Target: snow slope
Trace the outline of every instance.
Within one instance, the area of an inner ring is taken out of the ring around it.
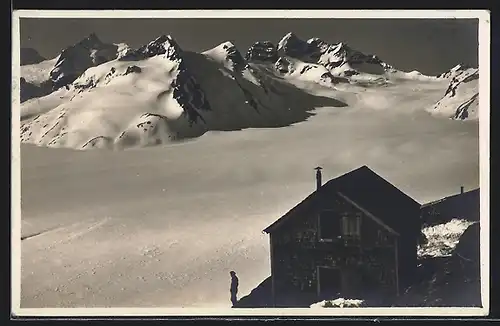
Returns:
[[[454,219],[449,222],[432,226],[426,227],[422,230],[427,239],[427,243],[418,249],[418,254],[420,258],[429,257],[442,257],[451,255],[458,243],[462,235],[468,227],[475,223],[470,221],[461,219]]]
[[[449,85],[444,95],[429,111],[434,114],[446,116],[456,120],[479,120],[479,88],[479,73],[478,69],[470,68],[463,70],[460,65],[451,69],[449,73],[445,73],[441,78],[451,78]]]
[[[24,78],[26,82],[39,86],[50,78],[50,72],[54,67],[60,56],[57,57],[39,62],[39,63],[24,65],[21,66],[21,78]]]
[[[48,94],[52,91],[52,84],[50,80],[50,73],[57,61],[58,57],[51,59],[42,61],[34,64],[22,65],[20,68],[21,76],[20,81],[21,85],[20,92],[20,101],[23,102],[30,99],[44,96]]]

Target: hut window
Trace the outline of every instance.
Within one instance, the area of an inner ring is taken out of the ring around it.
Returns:
[[[324,210],[319,215],[319,229],[318,227],[319,235],[319,240],[330,240],[337,239],[341,234],[341,223],[340,225],[341,220],[339,215],[334,211],[328,210]]]
[[[361,233],[360,231],[361,229],[361,217],[359,216],[343,216],[343,220],[342,218],[343,224],[343,234],[347,236],[359,237]]]
[[[389,243],[389,239],[388,234],[381,230],[378,230],[378,243],[381,245],[385,245]]]

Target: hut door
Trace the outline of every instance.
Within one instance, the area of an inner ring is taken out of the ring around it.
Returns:
[[[320,300],[334,299],[338,298],[341,291],[341,286],[342,282],[340,269],[336,268],[324,267],[318,267],[318,295]]]

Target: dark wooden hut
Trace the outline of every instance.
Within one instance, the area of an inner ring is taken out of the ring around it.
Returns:
[[[478,188],[464,192],[464,187],[461,187],[459,193],[434,201],[422,205],[421,212],[422,226],[430,226],[438,224],[446,223],[455,218],[460,219],[465,219],[470,221],[479,222],[480,218],[480,189]]]
[[[311,302],[341,297],[362,299],[369,298],[392,298],[411,283],[417,264],[417,245],[421,230],[419,214],[421,205],[398,189],[366,166],[364,166],[322,184],[321,168],[317,168],[316,180],[318,189],[264,230],[270,237],[271,276],[273,301],[275,306],[287,306],[294,302],[303,300]]]

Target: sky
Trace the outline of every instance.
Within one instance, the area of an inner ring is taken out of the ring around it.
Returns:
[[[478,66],[478,19],[309,19],[230,19],[226,18],[196,19],[183,18],[141,19],[42,18],[22,18],[20,25],[21,47],[35,48],[44,58],[52,58],[58,55],[61,50],[77,42],[94,31],[103,42],[126,43],[135,48],[147,43],[162,34],[171,34],[184,50],[200,52],[211,48],[225,41],[232,41],[243,55],[254,42],[268,40],[276,44],[287,32],[293,32],[299,37],[306,40],[312,37],[318,37],[332,43],[344,42],[365,53],[376,54],[384,61],[401,70],[408,71],[417,70],[425,74],[434,75],[439,74],[460,63]]]

